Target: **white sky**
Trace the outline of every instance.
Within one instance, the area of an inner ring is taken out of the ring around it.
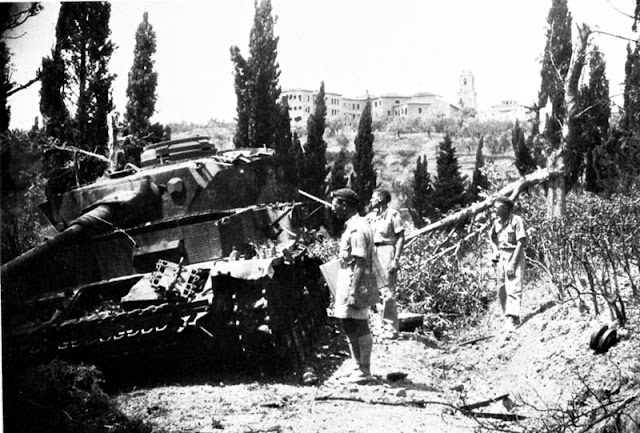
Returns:
[[[280,84],[282,88],[318,89],[321,81],[325,81],[325,90],[351,97],[369,94],[433,92],[455,103],[459,76],[464,68],[474,72],[479,109],[486,108],[507,98],[529,105],[538,97],[541,54],[544,48],[546,20],[552,0],[272,0],[273,13],[279,18],[274,30],[279,37],[278,56],[281,71]],[[136,30],[146,10],[157,37],[156,70],[159,74],[154,122],[182,121],[205,122],[209,119],[232,120],[235,115],[236,102],[229,48],[237,44],[246,59],[254,12],[254,0],[181,0],[149,1],[113,1],[110,28],[117,48],[110,62],[110,71],[118,75],[112,92],[118,112],[125,112],[127,76],[132,64]],[[42,57],[49,54],[55,42],[55,28],[59,7],[58,2],[44,2],[44,11],[23,26],[24,36],[10,41],[15,69],[12,79],[20,85],[32,78],[40,65]],[[632,38],[631,20],[619,11],[632,15],[635,2],[631,0],[568,0],[575,23],[586,21],[592,28]],[[612,96],[621,93],[627,41],[609,36],[596,35],[592,38],[604,52]],[[11,128],[28,129],[39,114],[39,83],[9,98],[12,109]],[[621,96],[613,99],[621,104]]]

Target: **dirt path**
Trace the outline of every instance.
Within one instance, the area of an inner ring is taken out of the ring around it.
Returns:
[[[159,430],[200,432],[211,431],[242,432],[272,431],[311,432],[333,431],[350,432],[401,431],[406,432],[440,431],[445,432],[471,432],[475,423],[448,407],[455,392],[448,388],[450,381],[437,376],[428,365],[439,350],[427,347],[424,343],[409,339],[379,341],[375,344],[373,373],[377,380],[368,385],[343,385],[335,377],[337,369],[346,359],[345,348],[331,344],[322,345],[312,362],[320,382],[314,386],[300,385],[300,374],[295,374],[276,380],[257,380],[242,376],[230,377],[219,376],[200,379],[200,383],[177,383],[130,391],[117,396],[118,405],[129,415],[140,416]],[[405,379],[393,382],[385,378],[388,373],[399,371],[408,374]],[[327,329],[327,334],[333,334],[339,339],[332,329]],[[426,402],[419,408],[416,402]]]
[[[117,404],[127,415],[141,417],[158,431],[179,432],[436,432],[471,432],[482,422],[506,423],[500,420],[470,419],[455,408],[507,394],[509,398],[475,410],[508,416],[521,415],[531,422],[541,416],[540,407],[549,410],[573,400],[587,382],[595,393],[619,392],[620,384],[640,386],[636,373],[640,368],[637,358],[640,348],[636,320],[630,338],[621,341],[606,354],[596,355],[588,348],[590,332],[603,318],[590,319],[570,305],[556,305],[544,286],[529,289],[525,303],[524,323],[512,334],[506,337],[498,332],[502,323],[495,309],[474,329],[444,343],[420,333],[403,333],[398,340],[375,340],[371,369],[377,380],[367,385],[343,385],[336,380],[336,373],[348,357],[346,344],[335,323],[330,321],[321,336],[313,359],[307,360],[319,378],[314,386],[302,386],[300,371],[277,379],[207,373],[119,393],[116,397]],[[395,381],[387,380],[387,373],[404,372],[406,379]]]

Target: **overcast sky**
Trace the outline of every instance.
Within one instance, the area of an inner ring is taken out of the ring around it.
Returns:
[[[350,97],[391,93],[408,94],[427,92],[438,94],[455,104],[459,77],[463,69],[470,69],[475,77],[479,108],[484,109],[506,98],[530,105],[536,98],[539,87],[540,58],[545,44],[546,19],[552,0],[272,0],[273,11],[278,20],[274,30],[279,37],[278,56],[281,89],[298,88],[317,90],[323,80],[327,91]],[[113,1],[110,26],[117,49],[110,62],[110,71],[118,75],[112,91],[117,110],[125,112],[127,76],[132,64],[136,30],[146,10],[157,37],[156,70],[159,74],[156,113],[152,120],[161,122],[178,121],[205,122],[209,119],[230,120],[234,119],[236,103],[229,49],[233,45],[239,46],[243,55],[248,57],[248,42],[254,14],[254,0],[215,0]],[[49,54],[55,42],[55,26],[59,9],[58,2],[44,2],[44,11],[21,28],[23,36],[9,41],[15,67],[13,80],[21,84],[32,78],[40,65],[42,57]],[[636,2],[631,0],[568,0],[574,22],[586,22],[596,29],[632,38],[630,17]],[[612,96],[621,93],[627,41],[598,33],[593,39],[605,54]],[[29,128],[39,113],[39,83],[9,98],[12,109],[11,128]],[[614,97],[615,102],[621,103],[621,97]]]

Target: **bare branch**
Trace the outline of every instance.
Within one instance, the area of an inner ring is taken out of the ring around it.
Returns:
[[[574,119],[578,118],[585,113],[595,107],[606,102],[608,102],[612,100],[612,98],[616,97],[621,96],[624,94],[622,93],[614,95],[613,95],[606,98],[603,98],[595,103],[586,108],[577,114],[573,117]]]
[[[623,11],[622,11],[614,5],[611,1],[612,0],[607,0],[607,3],[615,10],[619,13],[633,20],[637,19],[633,16]]]
[[[63,147],[55,145],[50,145],[47,150],[58,150],[77,153],[81,153],[85,155],[93,157],[105,162],[109,162],[108,158],[102,155],[91,152],[78,148],[74,146],[67,146]]]
[[[44,74],[38,72],[36,76],[36,77],[24,84],[14,88],[6,92],[6,96],[7,98],[20,91],[25,89],[29,87],[33,84],[41,79]]]
[[[607,32],[600,30],[593,30],[592,33],[596,33],[605,35],[621,39],[626,41],[633,42],[637,42],[637,40],[630,38]]]

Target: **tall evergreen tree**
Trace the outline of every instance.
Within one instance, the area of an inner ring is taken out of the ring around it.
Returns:
[[[567,5],[567,0],[553,0],[547,19],[548,26],[547,33],[547,38],[541,70],[541,87],[539,95],[539,107],[545,107],[548,101],[552,104],[551,117],[547,122],[544,134],[547,139],[555,149],[560,147],[562,135],[561,130],[566,118],[566,108],[564,104],[564,81],[567,76],[572,53],[572,37],[571,32],[572,18]]]
[[[297,132],[294,130],[292,138],[292,145],[290,150],[290,154],[295,168],[294,172],[295,178],[293,183],[301,188],[300,182],[303,178],[304,162],[304,155],[301,142]]]
[[[327,192],[333,191],[347,186],[347,174],[346,167],[349,162],[349,156],[346,147],[342,145],[339,152],[332,164],[329,178],[330,180],[326,188]]]
[[[259,147],[266,146],[275,149],[278,136],[276,131],[280,115],[279,100],[281,91],[279,84],[280,69],[277,60],[277,47],[279,39],[274,33],[274,21],[270,0],[261,0],[260,4],[256,4],[253,27],[250,34],[249,51],[249,58],[245,60],[236,46],[231,47],[231,58],[234,65],[236,93],[238,101],[237,108],[238,122],[234,142],[237,147]]]
[[[127,101],[125,118],[128,124],[129,134],[139,137],[147,134],[150,126],[150,118],[154,115],[157,96],[156,91],[158,74],[154,70],[155,61],[153,57],[156,52],[156,34],[148,19],[148,13],[144,12],[142,21],[137,28],[135,36],[136,40],[134,51],[134,61],[128,76],[128,85],[126,91]]]
[[[111,9],[109,2],[79,2],[77,3],[62,3],[56,28],[56,50],[60,52],[65,65],[66,77],[65,88],[68,101],[75,105],[76,109],[75,117],[77,130],[76,144],[87,149],[98,149],[105,154],[108,137],[106,116],[113,107],[109,92],[114,76],[108,73],[108,63],[115,47],[109,39],[110,33],[109,24]],[[71,97],[76,94],[76,98]]]
[[[596,147],[603,145],[609,134],[609,119],[611,112],[609,98],[609,83],[606,77],[606,66],[603,55],[595,45],[590,53],[589,64],[589,77],[588,84],[581,87],[578,100],[579,114],[573,119],[575,131],[570,138],[572,142],[565,160],[568,173],[567,178],[568,186],[573,185],[584,172],[585,178],[585,190],[597,192],[600,188],[597,181],[597,173],[593,153]]]
[[[309,117],[307,123],[307,141],[304,147],[304,154],[302,160],[302,169],[299,173],[300,177],[298,181],[301,189],[318,197],[324,197],[325,188],[324,185],[327,172],[326,151],[327,145],[323,137],[326,126],[326,107],[324,82],[322,82],[317,96],[316,94],[314,111]]]
[[[434,183],[434,192],[432,197],[433,205],[443,214],[464,202],[465,182],[463,177],[460,173],[460,167],[454,146],[449,135],[447,133],[441,143],[440,141],[438,154],[436,159],[437,169],[437,177]]]
[[[250,114],[250,95],[248,90],[250,79],[250,71],[248,67],[247,62],[241,54],[239,48],[235,46],[231,48],[231,58],[234,65],[234,84],[237,101],[236,112],[236,128],[233,141],[236,148],[242,148],[249,147],[248,134]]]
[[[59,52],[54,49],[50,57],[43,58],[42,63],[42,69],[48,72],[41,77],[40,102],[40,111],[44,119],[44,128],[47,135],[62,141],[71,141],[73,138],[72,126],[70,120],[70,114],[65,103],[65,66],[63,61]]]
[[[368,202],[376,186],[376,174],[373,165],[373,158],[374,156],[373,145],[375,138],[372,129],[371,101],[367,99],[359,122],[358,131],[354,141],[355,145],[355,153],[353,161],[355,176],[355,191],[363,204]]]
[[[293,138],[291,128],[291,121],[289,113],[289,107],[288,102],[285,98],[278,106],[277,124],[275,130],[275,136],[274,149],[277,154],[283,156],[290,155],[292,150]]]
[[[470,203],[477,201],[480,192],[489,190],[489,181],[484,172],[485,163],[482,150],[483,150],[484,136],[479,139],[477,147],[475,164],[471,182],[467,191],[467,202]]]
[[[524,131],[517,119],[512,134],[512,146],[514,151],[516,167],[521,175],[524,176],[533,172],[536,168],[536,161],[531,151],[531,148],[525,140]]]
[[[428,171],[428,161],[426,155],[418,156],[415,169],[413,175],[413,180],[412,203],[418,218],[415,225],[422,226],[423,224],[424,218],[429,218],[433,213],[432,199],[433,189],[430,174]]]
[[[78,147],[103,155],[107,154],[108,135],[107,114],[112,110],[111,87],[115,75],[108,73],[108,64],[114,49],[113,43],[109,40],[110,34],[109,24],[111,9],[109,2],[81,2],[65,3],[61,5],[56,28],[56,43],[52,57],[43,59],[43,68],[54,66],[55,73],[44,82],[41,92],[41,108],[43,116],[48,116],[46,129],[54,135]],[[106,166],[104,162],[92,157],[80,157],[78,165],[80,170],[75,173],[75,183],[84,183],[92,181],[104,172]],[[69,182],[62,181],[53,186],[49,185],[51,192],[61,192],[70,186]],[[65,113],[72,111],[60,108],[61,101],[67,107],[75,108],[73,122],[64,119]],[[63,168],[64,161],[51,161],[50,168],[53,172]],[[53,177],[57,177],[56,173],[49,173],[51,182]],[[52,122],[67,122],[54,124]],[[63,112],[56,112],[57,108]]]
[[[625,65],[625,72],[623,113],[620,122],[619,129],[616,133],[620,156],[619,167],[621,173],[623,177],[622,182],[622,187],[624,188],[632,183],[635,178],[640,174],[640,54],[640,38],[633,48],[629,44],[627,48],[627,59]],[[636,8],[636,22],[640,20],[640,11]]]

